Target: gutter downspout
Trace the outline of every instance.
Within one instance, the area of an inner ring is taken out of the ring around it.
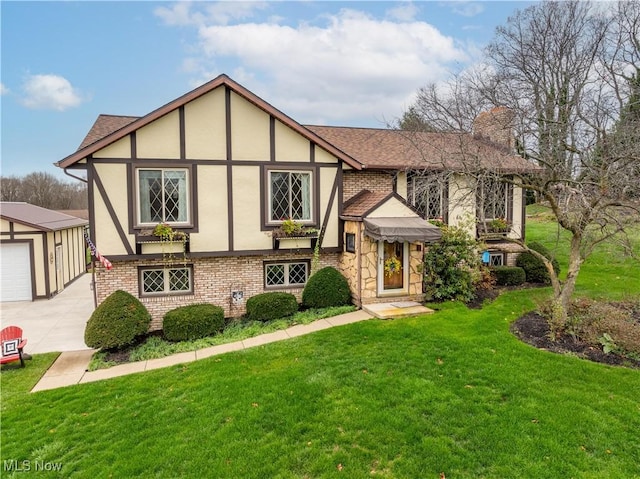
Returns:
[[[86,184],[87,183],[88,183],[86,179],[76,176],[72,174],[67,171],[67,168],[64,168],[63,171],[66,175],[78,180],[79,180]]]

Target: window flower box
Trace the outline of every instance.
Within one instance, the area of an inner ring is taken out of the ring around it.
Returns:
[[[491,220],[481,221],[477,223],[477,227],[478,237],[484,239],[501,239],[506,237],[511,231],[512,225],[503,218],[498,218]]]
[[[273,241],[273,249],[299,249],[314,248],[319,234],[318,229],[303,226],[302,224],[291,219],[285,219],[281,226],[273,230],[271,234]]]

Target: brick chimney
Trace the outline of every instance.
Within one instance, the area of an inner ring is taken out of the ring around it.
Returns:
[[[489,141],[510,151],[514,150],[514,140],[512,128],[515,115],[512,110],[506,107],[496,107],[488,111],[481,112],[476,118],[473,123],[473,137]]]

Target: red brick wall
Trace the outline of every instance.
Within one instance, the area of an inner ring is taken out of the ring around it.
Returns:
[[[385,172],[375,171],[345,171],[343,178],[343,201],[347,200],[359,192],[364,189],[374,192],[386,192],[391,193],[393,190],[393,176]]]
[[[163,314],[174,308],[196,303],[210,303],[223,307],[226,317],[236,317],[244,314],[246,301],[251,296],[265,292],[264,286],[263,261],[270,260],[279,260],[312,259],[308,254],[299,254],[204,258],[190,260],[187,264],[193,265],[193,274],[194,294],[152,297],[139,297],[138,266],[147,266],[162,265],[162,261],[127,261],[114,263],[111,272],[99,267],[96,272],[96,289],[99,303],[116,290],[120,289],[126,291],[139,298],[152,315],[151,330],[161,329]],[[339,254],[335,253],[325,253],[320,255],[320,267],[329,266],[337,267]],[[231,299],[231,291],[243,291],[245,300],[235,305]],[[300,302],[302,288],[277,290],[293,293]]]

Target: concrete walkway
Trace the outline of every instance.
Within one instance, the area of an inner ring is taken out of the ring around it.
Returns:
[[[360,310],[333,317],[319,320],[307,325],[296,325],[286,329],[254,337],[241,341],[214,346],[190,352],[180,353],[163,358],[129,363],[104,369],[88,372],[87,367],[95,350],[66,351],[62,353],[32,390],[34,392],[117,377],[195,361],[201,359],[234,351],[242,350],[308,334],[318,331],[370,319],[372,315]]]
[[[84,342],[84,332],[87,321],[94,310],[94,304],[93,293],[91,289],[91,274],[85,273],[70,284],[60,293],[50,299],[42,299],[34,301],[6,302],[0,303],[0,327],[12,325],[20,327],[23,331],[24,336],[28,341],[25,352],[31,354],[62,351],[73,351],[87,348]]]

